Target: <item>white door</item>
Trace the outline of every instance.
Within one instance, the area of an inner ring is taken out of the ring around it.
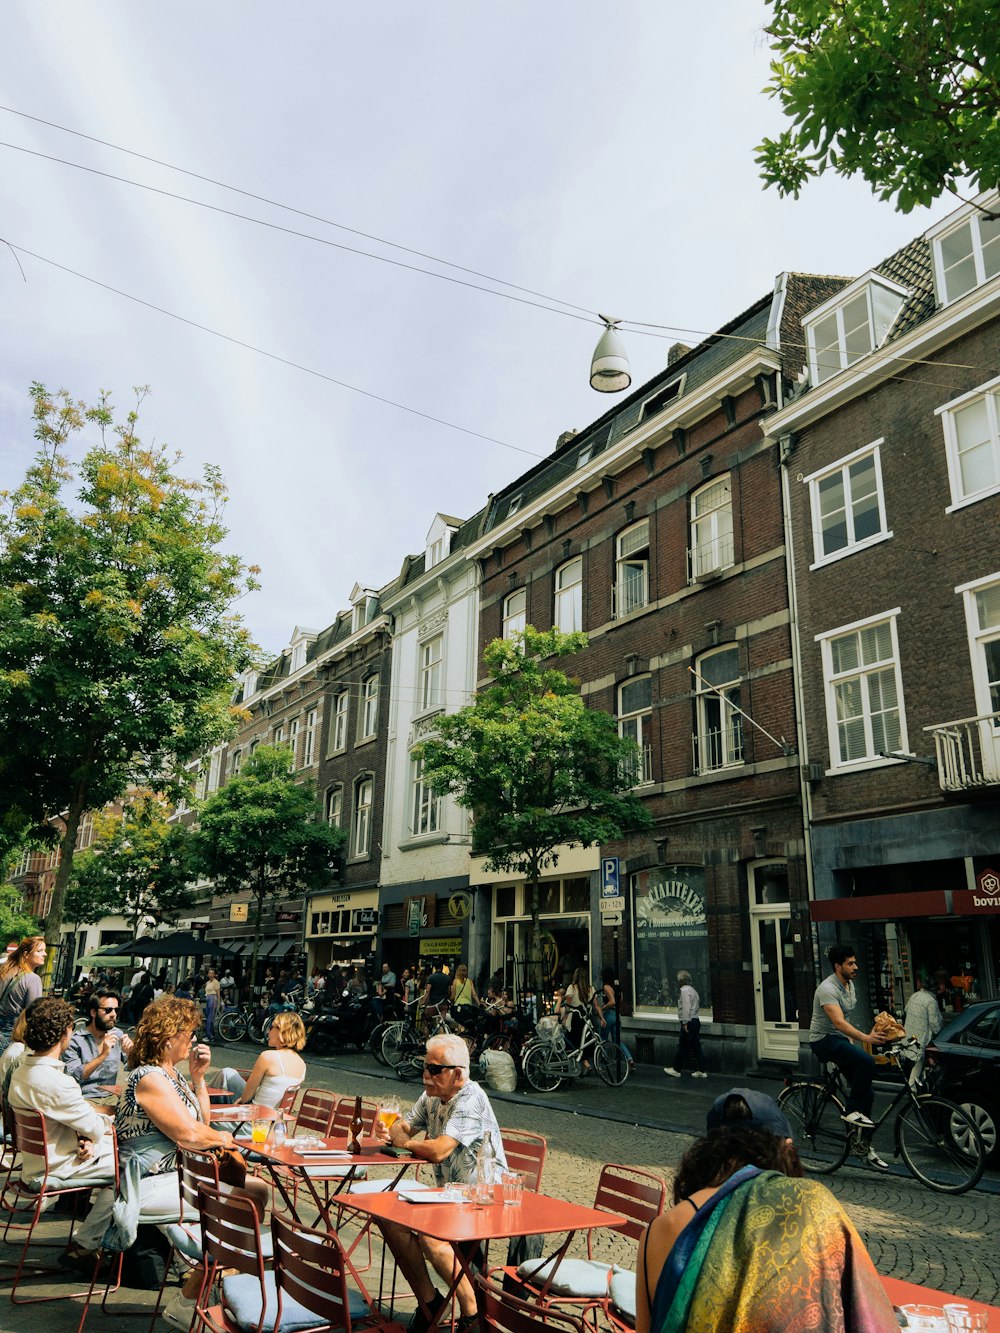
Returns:
[[[751,949],[754,987],[758,1059],[797,1061],[799,1044],[794,977],[794,952],[788,891],[787,868],[784,863],[760,863],[749,867]]]

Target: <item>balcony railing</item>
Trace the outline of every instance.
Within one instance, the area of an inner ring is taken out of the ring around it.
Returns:
[[[688,549],[689,577],[687,581],[691,584],[717,577],[727,568],[734,564],[734,546],[732,534],[728,534]]]
[[[709,730],[693,734],[692,739],[694,773],[698,775],[741,765],[745,762],[744,739],[742,725],[739,721],[734,727],[722,729]]]
[[[1000,711],[924,728],[934,739],[940,787],[945,791],[958,792],[1000,784]]]
[[[633,787],[647,785],[653,782],[652,767],[651,744],[638,747],[636,753],[623,762],[621,771],[624,779]]]
[[[613,619],[619,619],[648,605],[648,572],[644,569],[630,572],[619,579],[613,588]]]

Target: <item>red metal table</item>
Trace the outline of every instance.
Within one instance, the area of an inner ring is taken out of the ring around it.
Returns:
[[[212,1103],[210,1108],[209,1117],[211,1121],[221,1120],[248,1123],[255,1119],[264,1119],[273,1120],[278,1117],[278,1111],[274,1108],[252,1104],[232,1104]]]
[[[408,1168],[421,1162],[415,1156],[384,1153],[382,1141],[374,1138],[362,1138],[360,1155],[348,1153],[349,1140],[343,1135],[320,1140],[322,1147],[310,1151],[310,1155],[296,1151],[296,1145],[290,1142],[278,1147],[268,1140],[263,1144],[251,1144],[245,1139],[239,1140],[239,1147],[248,1149],[261,1158],[287,1209],[298,1221],[302,1221],[288,1192],[282,1173],[274,1168],[279,1166],[296,1175],[307,1188],[325,1227],[330,1227],[329,1213],[335,1199],[339,1205],[347,1202],[342,1196],[356,1178],[360,1168],[395,1166],[399,1169],[387,1182],[386,1189],[393,1190]],[[317,1181],[326,1187],[324,1200],[316,1188]],[[329,1174],[323,1175],[323,1168],[328,1168]],[[350,1252],[358,1245],[356,1239]]]
[[[529,1191],[524,1191],[520,1205],[504,1206],[501,1186],[494,1186],[494,1202],[483,1207],[466,1202],[410,1203],[398,1193],[383,1193],[351,1197],[345,1206],[367,1215],[371,1220],[396,1224],[413,1232],[450,1243],[455,1250],[459,1268],[440,1313],[430,1322],[429,1333],[436,1329],[450,1306],[463,1276],[472,1279],[472,1262],[480,1247],[491,1240],[539,1234],[568,1233],[555,1254],[551,1273],[538,1298],[545,1298],[557,1268],[577,1231],[620,1226],[627,1220],[623,1216]]]
[[[991,1333],[1000,1333],[1000,1307],[985,1304],[957,1296],[948,1295],[926,1287],[883,1276],[880,1280],[893,1305],[898,1308],[909,1306],[917,1307],[926,1328],[936,1323],[939,1330],[949,1328],[943,1307],[947,1304],[961,1306],[985,1318],[985,1327]]]

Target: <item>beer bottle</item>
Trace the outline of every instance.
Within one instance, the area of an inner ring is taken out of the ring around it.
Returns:
[[[350,1150],[353,1155],[362,1153],[361,1138],[364,1128],[364,1122],[362,1114],[362,1096],[356,1096],[354,1110],[350,1126]]]

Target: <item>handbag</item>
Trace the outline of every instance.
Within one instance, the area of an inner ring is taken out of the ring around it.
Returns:
[[[234,1148],[218,1145],[210,1150],[217,1163],[220,1183],[235,1189],[242,1189],[245,1184],[247,1172],[247,1163],[241,1152]]]

